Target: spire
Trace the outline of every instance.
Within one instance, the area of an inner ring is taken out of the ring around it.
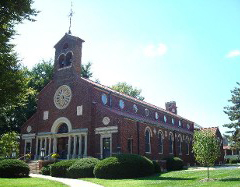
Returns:
[[[69,23],[70,21],[69,25],[69,29],[68,34],[71,34],[71,25],[73,13],[74,13],[72,9],[73,5],[71,0],[71,7],[70,12],[68,18],[69,16]]]

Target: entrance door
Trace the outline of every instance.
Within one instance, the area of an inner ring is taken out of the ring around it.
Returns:
[[[62,138],[58,138],[57,141],[57,152],[59,155],[61,160],[62,159],[67,159],[68,149],[68,137],[60,137]]]
[[[102,140],[102,144],[103,148],[102,146],[103,153],[102,151],[103,155],[103,158],[110,157],[110,138],[103,138]]]
[[[31,143],[30,142],[26,142],[26,149],[25,154],[31,153]]]

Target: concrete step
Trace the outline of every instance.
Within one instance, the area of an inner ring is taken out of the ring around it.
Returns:
[[[27,163],[30,169],[30,173],[37,174],[41,173],[40,172],[39,165],[38,161],[31,161]]]

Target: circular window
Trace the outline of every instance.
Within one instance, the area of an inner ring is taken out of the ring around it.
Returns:
[[[157,120],[159,117],[159,115],[156,111],[155,113],[155,119]]]
[[[175,122],[174,118],[172,118],[172,124],[176,123]]]
[[[147,109],[145,109],[145,115],[148,116],[149,116],[149,110]]]
[[[183,126],[182,125],[180,119],[179,122],[179,127]]]
[[[123,100],[119,100],[119,106],[122,110],[124,107],[124,101]]]
[[[70,87],[66,85],[63,85],[59,87],[55,93],[54,98],[54,102],[55,106],[59,109],[63,109],[67,107],[71,100],[72,94]]]
[[[27,132],[30,133],[32,129],[32,127],[30,126],[27,127]]]
[[[135,104],[134,103],[133,108],[134,112],[137,113],[138,109],[137,105]]]
[[[166,123],[167,122],[167,118],[164,114],[164,122]]]
[[[102,121],[104,125],[108,125],[110,122],[110,118],[108,117],[104,117]]]
[[[101,97],[102,101],[103,104],[106,105],[108,101],[107,96],[107,95],[103,93]]]

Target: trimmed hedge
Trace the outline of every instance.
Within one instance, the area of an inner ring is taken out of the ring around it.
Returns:
[[[229,159],[229,163],[231,164],[235,164],[239,162],[239,160],[235,158],[231,158],[233,159]]]
[[[159,163],[155,161],[152,161],[154,166],[154,173],[160,173],[161,171],[161,169]]]
[[[168,171],[182,170],[184,166],[183,160],[181,158],[177,157],[167,157],[169,158],[165,158],[166,162],[166,167]]]
[[[113,157],[109,157],[97,163],[97,164],[94,169],[94,173],[95,177],[100,178],[110,179],[125,178],[133,178],[142,177],[150,175],[154,173],[154,166],[152,161],[145,157],[139,155],[133,154],[120,154]]]
[[[88,177],[89,178],[94,177],[93,172],[93,170],[95,166],[99,161],[98,159],[94,158],[84,158],[75,162],[67,171],[67,176],[70,178],[84,178]]]
[[[80,160],[78,159],[73,159],[69,160],[65,160],[51,164],[50,169],[50,175],[53,177],[67,177],[67,169],[73,165],[77,160]]]
[[[14,159],[7,159],[3,160],[0,160],[0,177],[3,178],[14,178],[23,177],[27,177],[29,176],[29,172],[30,170],[28,165],[24,162],[20,160]]]
[[[48,165],[43,167],[42,167],[41,171],[42,175],[50,175],[50,166],[52,165]]]

